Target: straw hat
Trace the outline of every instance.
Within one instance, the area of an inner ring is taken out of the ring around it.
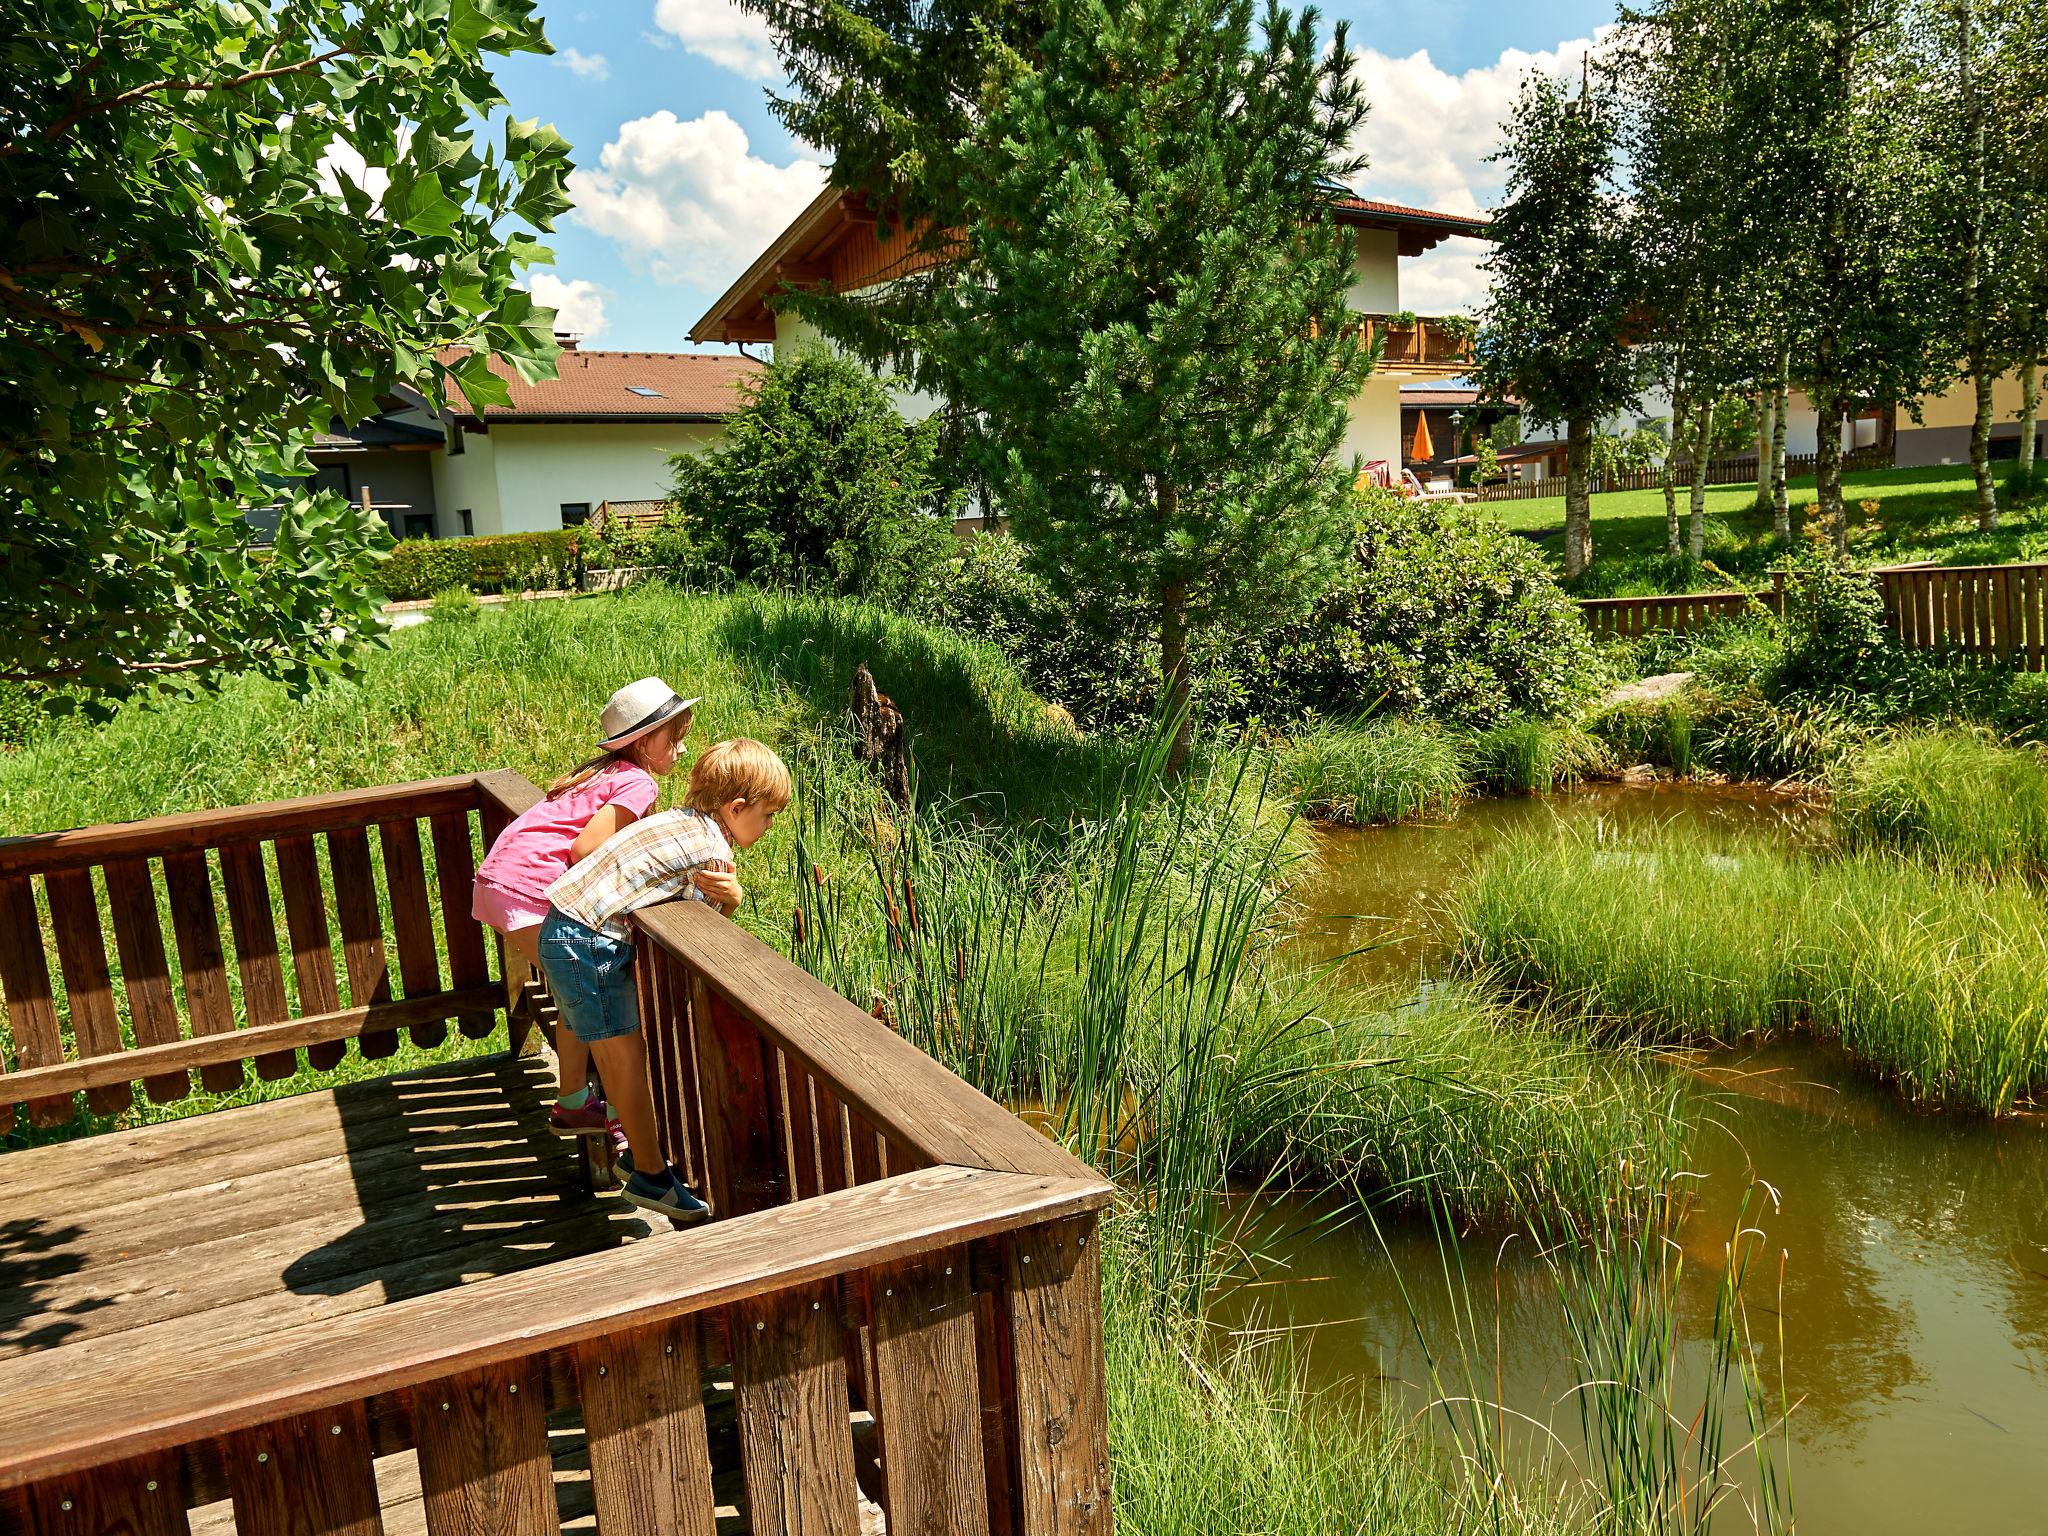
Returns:
[[[682,699],[665,682],[655,677],[646,677],[625,685],[613,694],[601,713],[599,751],[613,751],[647,734],[699,702],[699,698]]]

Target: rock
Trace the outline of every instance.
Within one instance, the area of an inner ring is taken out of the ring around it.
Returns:
[[[1644,678],[1637,682],[1612,689],[1600,702],[1600,709],[1657,704],[1672,698],[1683,692],[1695,675],[1691,672],[1673,672]]]

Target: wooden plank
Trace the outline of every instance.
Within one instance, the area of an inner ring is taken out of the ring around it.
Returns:
[[[81,1361],[60,1393],[51,1389],[50,1350],[0,1374],[0,1489],[365,1398],[597,1337],[860,1271],[879,1263],[1102,1207],[1111,1194],[1106,1183],[941,1166],[810,1201],[708,1224],[682,1241],[636,1243],[305,1324],[211,1339],[180,1318],[182,1349],[145,1352],[117,1348]]]
[[[2010,664],[2020,643],[2021,615],[2017,572],[2008,568],[1996,573],[1999,600],[1998,655],[2001,662]]]
[[[385,881],[391,907],[404,996],[414,997],[438,992],[442,987],[417,822],[409,820],[380,822],[379,834],[383,855]],[[412,1025],[411,1033],[414,1044],[429,1048],[441,1044],[447,1033],[445,1021],[435,1020]]]
[[[428,1536],[553,1536],[559,1525],[548,1440],[544,1376],[538,1355],[499,1362],[423,1385],[411,1394]]]
[[[1005,1239],[1005,1285],[1009,1316],[1020,1453],[1020,1529],[1024,1536],[1108,1536],[1112,1519],[1106,1422],[1099,1247],[1092,1217],[1027,1228]]]
[[[369,1428],[363,1403],[345,1403],[320,1414],[297,1416],[240,1433],[227,1444],[225,1460],[237,1536],[382,1536],[383,1529]]]
[[[333,1014],[341,1009],[331,938],[316,849],[310,834],[279,837],[275,847],[298,996],[297,1012],[301,1015]],[[316,1070],[332,1070],[346,1055],[346,1041],[324,1041],[307,1047],[307,1061]]]
[[[504,770],[477,776],[479,822],[483,849],[487,855],[514,818],[541,797],[541,790],[518,775]],[[533,1023],[531,1013],[521,1005],[522,993],[532,971],[498,935],[494,944],[498,954],[508,1029],[509,1054],[516,1058],[521,1055]]]
[[[735,1400],[753,1536],[857,1536],[859,1517],[848,1412],[848,1386],[838,1331],[835,1287],[813,1283],[739,1302],[728,1313],[733,1353]]]
[[[810,1199],[822,1191],[818,1151],[818,1130],[812,1076],[793,1060],[784,1057],[791,1159],[795,1181],[795,1199]]]
[[[118,1057],[124,1049],[95,891],[89,869],[66,869],[50,873],[45,882],[59,964],[64,981],[75,1056],[81,1059]],[[115,1080],[97,1082],[87,1092],[87,1103],[96,1114],[114,1115],[133,1107],[133,1097],[127,1074]]]
[[[188,1536],[189,1528],[176,1454],[166,1451],[30,1488],[26,1501],[27,1529],[36,1536]]]
[[[2028,670],[2042,670],[2044,655],[2044,621],[2043,598],[2044,586],[2041,569],[2030,566],[2025,572],[2023,605],[2026,642],[2026,666]]]
[[[824,1082],[815,1082],[819,1136],[819,1150],[821,1170],[821,1194],[846,1189],[849,1184],[850,1153],[848,1148],[845,1113],[836,1098]]]
[[[398,814],[422,815],[476,804],[477,778],[466,775],[289,800],[176,814],[135,821],[0,839],[0,874],[84,867],[116,859],[198,851],[229,841],[267,841],[283,835],[362,827]]]
[[[1093,1179],[1085,1164],[1013,1116],[877,1020],[701,902],[674,902],[635,912],[634,923],[648,942],[662,944],[744,1019],[802,1061],[846,1105],[931,1161]],[[703,1052],[706,1031],[697,1029],[704,1110],[710,1113],[715,1092]],[[717,1141],[716,1126],[706,1124],[707,1142]]]
[[[998,1242],[984,1241],[970,1248],[977,1345],[978,1397],[990,1536],[1015,1536],[1020,1501],[1016,1403],[1012,1385],[1014,1375],[1007,1304],[1003,1291],[1003,1265]]]
[[[221,846],[219,854],[242,987],[244,1023],[258,1027],[275,1024],[291,1016],[284,984],[268,882],[260,843],[241,841]],[[295,1051],[273,1051],[255,1058],[256,1073],[261,1080],[276,1081],[295,1075],[298,1065]]]
[[[490,974],[482,925],[471,916],[474,874],[474,860],[468,812],[438,812],[430,820],[438,892],[451,989],[462,990],[488,981]],[[462,1033],[469,1038],[484,1038],[495,1028],[496,1010],[462,1015],[458,1022]]]
[[[367,836],[361,828],[329,832],[327,842],[352,1007],[391,1001],[392,992]],[[382,1059],[396,1052],[398,1041],[396,1031],[382,1029],[362,1036],[358,1047],[365,1059]]]
[[[0,990],[4,990],[10,1030],[18,1065],[26,1069],[63,1062],[62,1033],[56,1017],[50,977],[31,883],[26,876],[0,876]],[[68,1096],[53,1096],[30,1104],[32,1118],[39,1125],[60,1125],[70,1119],[74,1108]],[[0,1110],[0,1132],[12,1127],[12,1102]],[[0,1058],[0,1085],[7,1082],[4,1058]]]
[[[701,1078],[701,1107],[705,1116],[707,1195],[720,1219],[749,1214],[787,1202],[772,1119],[765,1044],[753,1025],[724,999],[710,992],[700,971],[692,975],[692,1018]]]
[[[205,850],[170,851],[162,860],[169,897],[190,1026],[193,1036],[233,1034],[236,1022],[226,979],[225,960],[217,911]],[[201,1083],[209,1093],[234,1093],[244,1084],[244,1062],[236,1059],[211,1063],[201,1070]]]
[[[864,1116],[848,1110],[848,1121],[852,1174],[856,1183],[863,1184],[873,1183],[881,1178],[881,1138]]]
[[[876,1409],[887,1476],[886,1507],[890,1536],[988,1536],[974,1305],[966,1249],[951,1249],[883,1266],[870,1273],[867,1285],[873,1341]]]
[[[29,1095],[61,1088],[68,1092],[114,1081],[125,1082],[142,1073],[208,1066],[224,1059],[239,1060],[249,1051],[266,1050],[281,1053],[320,1041],[346,1040],[376,1032],[392,1033],[422,1017],[443,1018],[455,1007],[476,1008],[496,999],[495,984],[356,1008],[248,1028],[226,1036],[199,1036],[159,1046],[141,1047],[119,1055],[59,1064],[0,1076],[0,1095],[17,1104]]]
[[[605,1536],[713,1536],[716,1524],[704,1406],[698,1319],[686,1317],[588,1340],[577,1349],[577,1373],[598,1523]]]
[[[133,1036],[141,1047],[178,1043],[181,1038],[179,1015],[170,980],[158,906],[148,860],[127,858],[107,865],[104,873]],[[183,1070],[153,1074],[143,1082],[148,1098],[155,1103],[175,1102],[191,1092],[191,1075]]]

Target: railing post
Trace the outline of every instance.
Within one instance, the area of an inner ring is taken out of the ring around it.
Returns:
[[[1020,1466],[1019,1536],[1108,1536],[1112,1529],[1111,1479],[1108,1457],[1100,1259],[1096,1219],[1091,1215],[1023,1229],[1005,1241],[1005,1278]]]
[[[692,1026],[696,1042],[704,1131],[707,1193],[718,1218],[741,1215],[783,1204],[787,1198],[775,1143],[768,1083],[767,1049],[759,1033],[694,974],[690,979]]]

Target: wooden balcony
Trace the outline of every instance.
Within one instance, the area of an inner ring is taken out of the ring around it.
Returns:
[[[81,1091],[99,1114],[118,1113],[140,1087],[155,1102],[260,1079],[390,1057],[403,1028],[420,1044],[489,1031],[510,1007],[514,1049],[251,1106],[6,1153],[0,1175],[0,1530],[40,1536],[410,1532],[510,1536],[595,1528],[610,1536],[727,1532],[1107,1533],[1110,1523],[1096,1220],[1110,1190],[1094,1172],[701,903],[640,913],[637,971],[659,1113],[672,1156],[713,1199],[718,1219],[678,1233],[588,1189],[572,1146],[545,1133],[550,1072],[517,1043],[549,1010],[544,992],[490,960],[467,899],[476,851],[539,792],[502,772],[0,842],[0,967],[16,1058],[0,1081],[0,1116],[66,1121]]]
[[[1473,339],[1450,329],[1441,318],[1419,317],[1411,324],[1392,324],[1386,314],[1361,313],[1356,316],[1365,343],[1369,346],[1378,341],[1385,341],[1378,371],[1379,375],[1422,378],[1460,376],[1474,364]]]

